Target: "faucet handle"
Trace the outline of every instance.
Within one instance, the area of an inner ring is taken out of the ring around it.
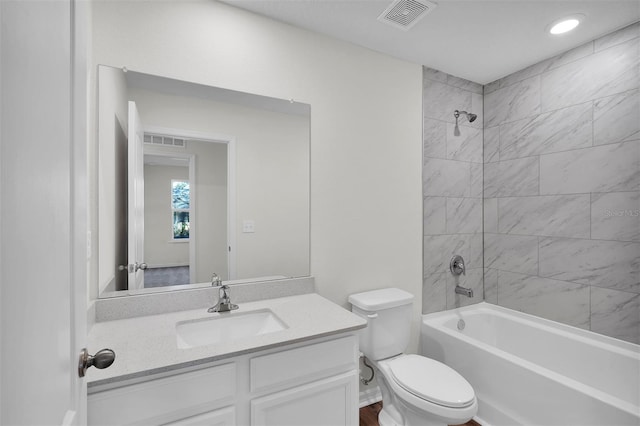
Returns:
[[[461,255],[456,255],[451,259],[450,264],[450,270],[454,275],[458,276],[462,274],[466,275],[465,268],[464,260]]]
[[[229,286],[227,285],[222,285],[220,288],[220,299],[226,301],[228,301],[230,298],[227,291],[229,290]]]
[[[216,273],[213,273],[211,279],[211,285],[214,286],[221,286],[222,284],[222,280],[220,276]]]

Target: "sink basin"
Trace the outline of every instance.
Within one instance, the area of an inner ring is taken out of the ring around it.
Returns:
[[[212,344],[228,342],[240,339],[253,337],[283,330],[289,328],[269,309],[254,311],[246,312],[214,314],[216,317],[205,318],[180,322],[176,324],[176,331],[178,348],[190,348]]]

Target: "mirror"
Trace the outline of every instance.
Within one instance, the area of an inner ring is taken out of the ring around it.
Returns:
[[[305,276],[309,276],[309,205],[310,105],[245,93],[100,65],[98,69],[97,210],[98,253],[97,260],[99,295],[105,297],[208,286],[214,272],[227,284]]]

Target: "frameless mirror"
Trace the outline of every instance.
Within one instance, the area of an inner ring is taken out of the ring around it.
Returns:
[[[175,290],[210,284],[212,275],[216,274],[227,283],[268,280],[309,275],[309,195],[310,105],[192,83],[100,65],[98,69],[98,141],[97,149],[98,283],[100,297],[155,291]]]

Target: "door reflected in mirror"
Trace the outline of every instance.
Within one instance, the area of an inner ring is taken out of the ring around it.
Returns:
[[[309,276],[309,155],[310,109],[309,105],[196,84],[104,66],[98,66],[98,113],[97,181],[98,283],[100,297],[164,290],[174,290],[209,284],[214,272],[227,283]]]

